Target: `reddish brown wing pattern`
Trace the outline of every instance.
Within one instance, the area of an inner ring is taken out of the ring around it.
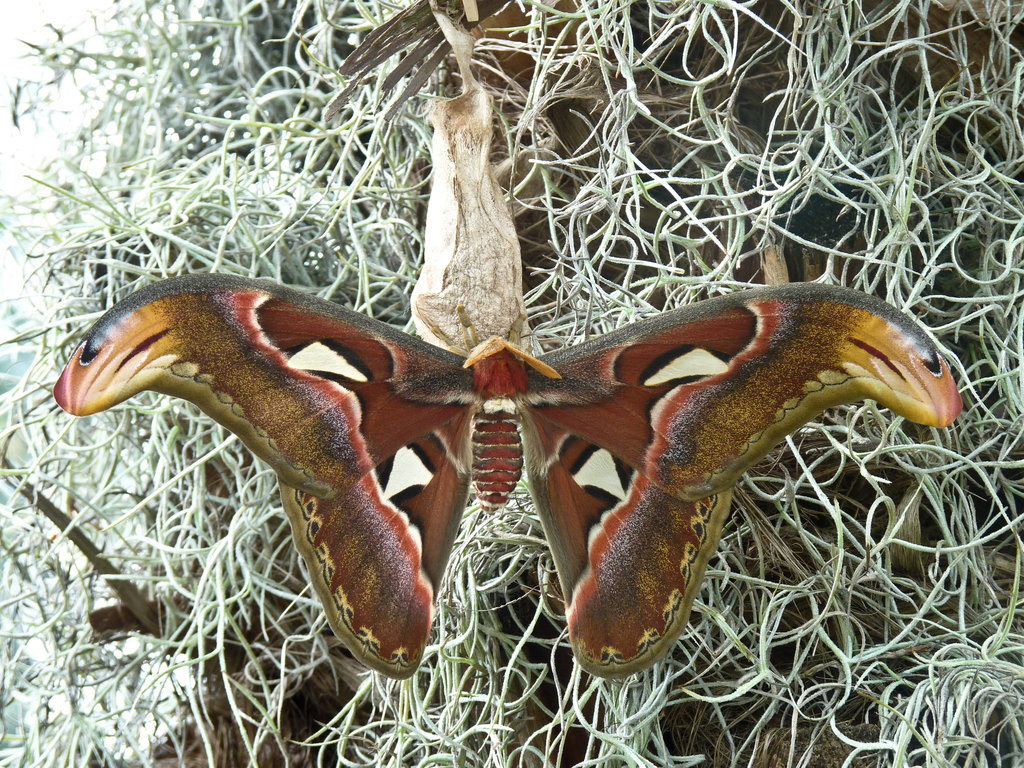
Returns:
[[[576,585],[567,614],[569,632],[577,659],[584,668],[603,677],[622,677],[647,668],[669,651],[687,623],[695,596],[699,592],[707,563],[716,550],[729,507],[731,489],[697,501],[682,501],[663,492],[638,474],[625,500],[610,509],[590,545],[590,566]],[[636,567],[623,567],[632,562]]]
[[[607,677],[621,677],[646,668],[666,653],[685,626],[707,562],[715,551],[729,505],[730,489],[706,499],[684,501],[669,495],[608,452],[564,432],[557,439],[556,460],[550,462],[543,473],[534,468],[533,474],[544,478],[531,486],[567,599],[567,618],[574,651],[579,663],[591,673]],[[539,436],[528,431],[528,445]]]
[[[464,442],[469,426],[466,420],[449,424],[404,446],[345,494],[325,500],[282,485],[282,496],[298,549],[304,557],[332,629],[366,665],[392,677],[403,678],[415,672],[429,636],[435,598],[468,497],[468,476],[449,458],[456,453],[455,443]]]
[[[540,359],[562,373],[559,381],[532,375],[525,405],[533,419],[548,422],[604,448],[679,497],[697,499],[732,485],[742,472],[782,438],[830,406],[871,397],[908,419],[932,426],[948,426],[963,407],[948,368],[924,331],[889,305],[859,292],[812,284],[745,291],[677,310]]]
[[[146,388],[187,398],[234,432],[277,471],[293,531],[335,631],[366,664],[396,678],[412,674],[428,637],[435,593],[466,501],[472,415],[487,398],[511,398],[522,417],[529,476],[565,593],[571,639],[581,664],[596,675],[620,676],[645,668],[665,653],[682,629],[725,518],[732,482],[777,441],[830,405],[870,396],[914,421],[940,426],[950,423],[962,406],[947,367],[922,331],[888,305],[858,293],[816,285],[748,291],[672,312],[531,363],[530,374],[504,342],[482,355],[472,371],[463,370],[461,359],[338,306],[262,281],[206,275],[165,281],[141,290],[111,310],[91,330],[54,388],[58,404],[76,415],[96,413]]]
[[[447,457],[442,436],[432,434],[406,445],[391,459],[343,495],[325,500],[282,485],[282,495],[298,548],[305,559],[332,628],[367,665],[390,676],[402,679],[416,671],[430,632],[435,597],[467,499],[467,478]]]
[[[294,534],[335,631],[367,665],[398,678],[412,674],[429,634],[432,603],[466,500],[471,418],[476,405],[471,372],[463,370],[460,359],[357,314],[270,283],[223,276],[201,275],[161,282],[140,291],[108,312],[87,335],[54,388],[56,400],[67,411],[81,416],[107,408],[146,388],[191,400],[232,431],[277,471]]]
[[[963,407],[948,368],[922,330],[886,304],[858,292],[813,285],[747,291],[675,311],[540,359],[563,375],[559,381],[533,375],[523,400],[525,441],[531,490],[544,522],[566,598],[571,639],[581,664],[594,674],[617,677],[646,667],[663,655],[683,628],[704,569],[720,535],[733,482],[777,442],[828,407],[870,396],[911,420],[935,426],[949,425]]]
[[[54,387],[57,403],[74,415],[87,415],[111,407],[146,388],[190,400],[241,437],[248,447],[270,464],[287,483],[323,497],[342,492],[410,440],[473,409],[476,400],[471,391],[471,373],[462,369],[460,357],[418,341],[385,325],[322,300],[263,281],[216,275],[197,275],[154,283],[115,306],[91,329]]]

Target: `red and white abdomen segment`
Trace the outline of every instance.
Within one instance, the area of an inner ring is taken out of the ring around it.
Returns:
[[[485,400],[475,416],[472,439],[473,460],[472,477],[478,500],[483,508],[494,510],[502,508],[521,477],[523,464],[523,448],[519,430],[519,422],[514,403],[508,398],[496,397]]]

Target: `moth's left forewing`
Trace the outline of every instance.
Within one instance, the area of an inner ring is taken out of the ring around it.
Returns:
[[[859,292],[810,283],[742,292],[664,314],[544,359],[563,379],[531,383],[531,416],[584,438],[614,453],[669,493],[684,499],[702,498],[726,488],[781,439],[829,407],[870,397],[911,420],[935,426],[949,425],[961,409],[961,401],[947,365],[923,330],[889,305]]]
[[[61,407],[76,415],[88,415],[106,409],[145,389],[188,399],[237,435],[288,484],[325,497],[346,491],[372,468],[415,438],[475,408],[470,373],[463,370],[458,357],[415,340],[381,323],[322,300],[264,281],[224,275],[192,275],[151,284],[110,309],[91,329],[56,384],[54,394]]]

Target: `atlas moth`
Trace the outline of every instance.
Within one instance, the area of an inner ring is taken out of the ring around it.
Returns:
[[[501,338],[486,340],[466,359],[327,301],[267,281],[207,274],[170,279],[144,288],[110,309],[87,334],[53,388],[60,407],[78,416],[96,413],[146,389],[186,398],[233,432],[277,472],[292,531],[333,630],[365,665],[398,679],[414,673],[430,633],[434,601],[475,472],[480,503],[499,508],[513,486],[486,467],[497,456],[506,468],[524,459],[529,488],[547,537],[564,595],[569,636],[578,662],[592,674],[618,678],[648,667],[667,653],[684,627],[709,558],[716,548],[736,478],[786,435],[831,406],[870,397],[912,421],[938,427],[949,425],[961,410],[961,400],[947,365],[922,329],[894,308],[868,295],[842,288],[804,284],[741,291],[660,314],[597,338],[534,358]],[[472,440],[494,428],[501,440]]]

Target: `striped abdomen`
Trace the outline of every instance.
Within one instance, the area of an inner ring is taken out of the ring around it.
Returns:
[[[484,509],[499,509],[505,505],[509,496],[521,477],[523,462],[523,449],[519,431],[519,424],[514,403],[506,398],[492,398],[485,401],[475,416],[472,441],[473,453],[472,477],[478,500]]]

